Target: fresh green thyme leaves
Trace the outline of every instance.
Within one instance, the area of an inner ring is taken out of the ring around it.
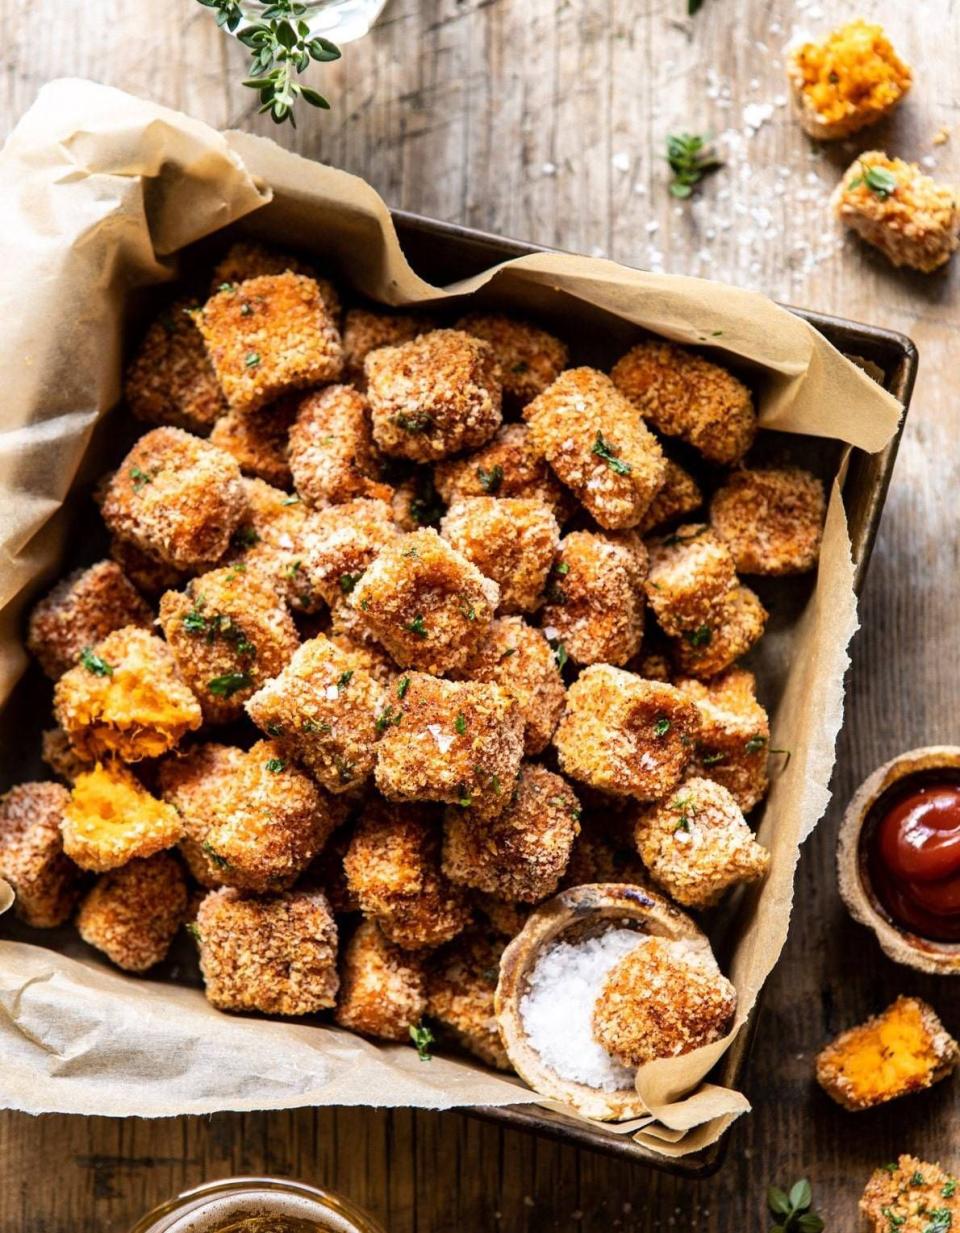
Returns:
[[[130,476],[133,481],[134,490],[138,492],[146,485],[152,483],[154,476],[150,473],[137,466],[130,468]]]
[[[410,676],[403,676],[397,684],[397,690],[396,690],[398,698],[402,700],[405,696],[410,684]]]
[[[406,631],[411,633],[424,640],[428,635],[428,631],[422,613],[417,613],[412,620],[403,626]]]
[[[247,369],[258,367],[261,362],[261,356],[256,352],[249,352],[245,358],[245,365]]]
[[[434,426],[431,414],[424,412],[418,411],[410,413],[398,413],[393,418],[393,422],[402,430],[411,434],[416,435],[424,433]]]
[[[769,1186],[767,1192],[767,1204],[771,1215],[776,1218],[777,1223],[771,1227],[770,1233],[821,1233],[825,1226],[823,1220],[812,1208],[812,1191],[809,1181],[802,1179],[793,1184],[787,1192],[774,1185]]]
[[[266,762],[265,767],[268,772],[276,774],[282,772],[285,768],[285,762],[278,758],[271,758]]]
[[[351,593],[362,575],[356,574],[345,573],[340,575],[339,582],[339,586],[342,593],[346,595]]]
[[[712,639],[712,631],[710,627],[705,625],[700,625],[697,629],[689,631],[685,634],[685,638],[691,646],[697,648],[709,645]]]
[[[462,712],[458,712],[455,721],[455,729],[457,733],[461,735],[466,733],[467,727],[467,721]]]
[[[860,160],[861,174],[850,181],[847,186],[849,190],[863,185],[877,197],[881,200],[887,200],[897,189],[897,181],[894,175],[885,168],[867,164]]]
[[[747,740],[744,747],[746,753],[750,754],[754,754],[762,750],[767,745],[767,738],[760,735],[755,735]]]
[[[247,672],[237,672],[229,673],[211,679],[207,684],[207,688],[210,693],[220,697],[229,698],[236,692],[252,684],[252,679]]]
[[[391,726],[398,726],[402,720],[403,714],[402,710],[395,708],[392,704],[388,704],[376,721],[376,728],[377,732],[381,733]]]
[[[665,717],[659,717],[654,724],[654,734],[658,737],[664,737],[670,731],[671,725],[670,720]]]
[[[481,466],[476,467],[477,479],[485,492],[491,495],[495,495],[499,491],[503,481],[504,473],[501,465],[497,464],[488,470]]]
[[[95,653],[91,648],[85,648],[79,658],[79,663],[89,672],[99,677],[113,676],[114,666]]]
[[[619,456],[620,451],[605,440],[601,431],[598,430],[591,452],[602,459],[612,471],[621,476],[629,476],[632,472],[632,466],[622,460]]]
[[[676,198],[685,199],[691,196],[694,188],[705,175],[723,167],[723,162],[717,156],[711,144],[703,136],[684,132],[667,136],[666,158],[674,177],[669,186],[671,194]]]
[[[430,1061],[432,1057],[430,1050],[435,1041],[433,1034],[429,1027],[421,1023],[417,1025],[410,1025],[409,1030],[410,1037],[417,1050],[418,1056],[421,1061]]]

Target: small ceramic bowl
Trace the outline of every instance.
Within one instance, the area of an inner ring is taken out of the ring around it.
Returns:
[[[893,920],[881,903],[870,881],[868,862],[869,845],[874,829],[882,816],[881,801],[912,778],[920,780],[932,772],[946,770],[956,775],[960,770],[960,746],[932,746],[904,752],[872,773],[853,796],[843,818],[838,839],[837,866],[840,893],[853,918],[872,929],[885,953],[897,962],[931,974],[960,975],[960,943],[942,942],[921,937]]]

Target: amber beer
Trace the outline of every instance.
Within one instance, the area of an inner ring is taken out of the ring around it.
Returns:
[[[368,1215],[344,1197],[300,1183],[278,1179],[256,1178],[237,1178],[207,1184],[188,1191],[151,1212],[138,1223],[130,1233],[383,1233],[382,1228]]]

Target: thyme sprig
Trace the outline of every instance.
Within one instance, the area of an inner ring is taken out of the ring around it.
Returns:
[[[669,186],[670,192],[675,198],[685,199],[691,196],[694,188],[706,175],[721,168],[724,164],[706,137],[685,132],[667,135],[666,159],[675,176]]]
[[[788,1193],[776,1186],[768,1187],[767,1202],[770,1213],[778,1221],[771,1229],[770,1233],[821,1233],[825,1226],[823,1220],[812,1208],[812,1191],[809,1181],[802,1179],[793,1184]]]

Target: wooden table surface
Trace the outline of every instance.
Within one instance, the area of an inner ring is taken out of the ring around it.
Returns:
[[[789,946],[768,988],[747,1088],[755,1109],[733,1131],[728,1162],[719,1175],[696,1186],[456,1115],[327,1110],[145,1122],[0,1114],[0,1233],[125,1233],[136,1216],[160,1198],[208,1177],[264,1171],[330,1184],[375,1211],[393,1233],[493,1230],[749,1231],[762,1229],[765,1185],[809,1175],[829,1230],[853,1230],[857,1197],[870,1169],[904,1149],[960,1165],[960,1111],[954,1082],[872,1114],[849,1115],[834,1107],[811,1083],[812,1057],[826,1036],[909,991],[928,996],[955,1032],[960,1031],[960,985],[924,979],[883,961],[871,935],[850,923],[837,898],[832,849],[839,813],[856,784],[878,763],[907,746],[958,740],[960,567],[955,496],[960,485],[960,402],[950,395],[958,340],[957,267],[935,276],[900,274],[838,232],[825,204],[842,166],[873,142],[960,178],[960,99],[953,67],[960,59],[960,32],[952,0],[832,0],[707,0],[692,23],[678,0],[391,0],[377,30],[321,75],[334,111],[307,115],[296,132],[256,117],[252,93],[241,88],[243,53],[192,0],[0,0],[0,123],[7,132],[46,79],[86,75],[185,110],[214,125],[248,128],[368,178],[393,206],[632,264],[733,281],[785,300],[903,330],[920,345],[920,378],[864,600],[831,810],[803,856]],[[811,30],[860,14],[882,20],[917,73],[914,94],[890,127],[858,147],[820,152],[808,142],[785,106],[781,48],[795,28]],[[683,128],[719,134],[729,162],[691,206],[669,198],[661,153],[666,132]],[[945,125],[952,139],[936,146],[931,139]]]

